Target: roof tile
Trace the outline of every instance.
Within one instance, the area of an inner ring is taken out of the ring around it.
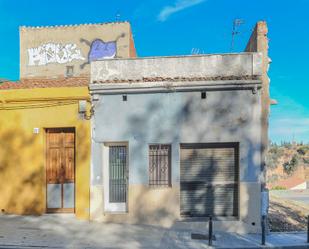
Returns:
[[[258,80],[261,78],[260,77],[256,75],[251,75],[235,76],[231,75],[233,76],[220,76],[206,77],[208,76],[202,77],[155,77],[151,78],[149,77],[145,77],[133,79],[122,79],[114,78],[116,79],[93,81],[92,84],[98,84],[105,83],[103,84],[114,83],[132,83],[157,82],[178,82],[182,81],[186,82],[191,81],[209,81],[230,80]]]
[[[68,87],[77,87],[88,86],[90,80],[89,77],[63,77],[59,78],[52,79],[48,78],[32,78],[22,79],[18,81],[15,82],[11,81],[7,81],[1,84],[0,85],[0,90],[21,89],[42,88],[47,88]]]

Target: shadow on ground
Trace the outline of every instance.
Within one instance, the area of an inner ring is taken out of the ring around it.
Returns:
[[[307,220],[307,219],[303,211],[299,210],[291,204],[286,203],[282,200],[275,198],[271,198],[270,202],[269,217],[269,223],[270,231],[274,232],[293,231],[299,231],[306,230]]]

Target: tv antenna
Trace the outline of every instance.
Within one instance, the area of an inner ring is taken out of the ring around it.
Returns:
[[[238,31],[238,27],[243,24],[244,24],[244,20],[242,19],[234,19],[233,24],[232,34],[231,49],[231,53],[234,49],[235,36],[241,33]]]

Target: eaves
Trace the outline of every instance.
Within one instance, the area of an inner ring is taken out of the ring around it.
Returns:
[[[97,83],[89,85],[90,94],[105,94],[103,95],[138,93],[160,93],[179,92],[202,91],[222,91],[255,90],[260,89],[262,85],[262,81],[259,79],[255,80],[239,80],[205,81],[195,81],[185,82],[181,81],[177,82],[173,81],[169,82],[168,81],[160,82],[151,82],[143,83],[137,82],[123,83],[119,83],[99,84]]]

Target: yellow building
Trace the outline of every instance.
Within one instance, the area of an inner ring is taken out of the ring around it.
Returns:
[[[41,214],[46,212],[47,207],[47,164],[55,160],[48,143],[48,137],[49,128],[73,128],[69,131],[75,135],[75,155],[66,155],[66,160],[75,160],[75,194],[75,211],[78,217],[87,218],[89,211],[89,176],[90,154],[90,130],[89,121],[78,118],[78,104],[80,100],[88,100],[87,79],[74,79],[67,80],[45,80],[29,82],[25,81],[18,83],[6,83],[0,86],[1,90],[0,124],[0,173],[1,177],[0,186],[1,210],[6,213],[29,214]],[[68,167],[65,161],[54,167]],[[53,132],[63,133],[65,129],[60,129]],[[58,153],[65,153],[65,149],[60,148]],[[22,88],[32,84],[32,88]],[[74,88],[71,84],[77,84]],[[81,83],[85,87],[79,87]],[[58,172],[59,177],[62,172]]]
[[[135,50],[130,25],[126,22],[69,26],[27,28],[23,26],[20,30],[20,82],[8,82],[0,84],[0,209],[1,213],[26,214],[42,214],[52,212],[74,212],[78,218],[89,219],[89,204],[91,133],[90,125],[91,107],[88,87],[90,71],[89,63],[94,60],[135,57]]]

